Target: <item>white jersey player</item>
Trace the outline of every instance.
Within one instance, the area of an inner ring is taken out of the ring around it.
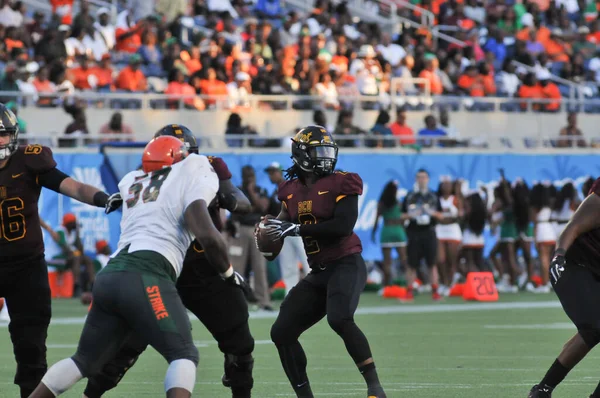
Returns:
[[[134,333],[154,347],[169,363],[164,385],[167,397],[190,397],[194,386],[198,354],[192,339],[188,315],[177,293],[175,282],[181,270],[184,255],[194,236],[202,246],[209,261],[228,282],[241,285],[245,282],[231,267],[227,256],[225,243],[213,223],[207,208],[216,195],[219,184],[217,176],[206,157],[188,154],[182,142],[174,137],[162,136],[153,140],[146,146],[142,160],[143,170],[130,173],[120,182],[119,189],[124,200],[121,238],[117,250],[107,265],[97,276],[93,292],[93,304],[86,321],[75,355],[59,362],[50,368],[31,397],[36,398],[52,398],[64,392],[82,378],[95,374],[111,359],[130,334]]]

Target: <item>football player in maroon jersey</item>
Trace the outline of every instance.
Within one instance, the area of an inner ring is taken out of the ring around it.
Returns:
[[[579,331],[564,345],[562,350],[541,381],[530,390],[529,398],[550,398],[553,390],[580,361],[600,342],[600,313],[598,309],[600,302],[600,218],[597,213],[600,208],[600,177],[593,184],[586,199],[583,201],[558,239],[550,267],[550,280],[565,312]],[[600,384],[590,397],[600,398]]]
[[[0,297],[5,297],[11,321],[9,326],[17,367],[14,383],[19,385],[21,397],[28,397],[43,377],[47,368],[45,343],[51,315],[51,298],[44,255],[44,246],[38,210],[38,201],[42,186],[87,204],[105,208],[106,214],[120,207],[123,202],[118,194],[110,196],[94,187],[76,181],[59,170],[50,149],[40,145],[18,146],[19,129],[16,117],[4,104],[0,105]]]
[[[363,182],[357,173],[335,171],[338,149],[331,135],[322,126],[309,126],[299,131],[292,140],[292,152],[293,166],[287,170],[287,181],[281,184],[277,195],[283,206],[277,218],[267,218],[263,220],[268,236],[274,240],[294,236],[302,236],[311,272],[290,291],[283,302],[277,319],[271,330],[271,337],[278,350],[284,370],[298,397],[313,397],[306,371],[307,361],[304,351],[298,340],[301,334],[326,316],[330,326],[343,340],[347,350],[367,383],[369,398],[382,398],[386,396],[379,380],[367,338],[356,324],[353,317],[366,282],[367,272],[363,258],[361,241],[353,231],[358,215],[358,198],[362,193]]]

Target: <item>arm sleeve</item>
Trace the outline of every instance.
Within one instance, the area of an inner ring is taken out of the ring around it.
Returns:
[[[210,156],[212,157],[208,157],[209,162],[214,169],[216,173],[219,180],[227,180],[232,178],[232,175],[227,165],[223,159],[219,157],[214,157]]]
[[[70,177],[64,173],[56,168],[49,169],[50,170],[38,175],[38,181],[41,186],[49,189],[58,193],[60,193],[60,186],[63,181]]]
[[[352,195],[345,197],[337,202],[335,209],[333,218],[317,224],[305,224],[300,226],[300,236],[305,236],[329,238],[343,237],[351,235],[358,217],[358,195]]]

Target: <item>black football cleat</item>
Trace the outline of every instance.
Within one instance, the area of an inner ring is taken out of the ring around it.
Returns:
[[[529,398],[551,398],[552,396],[552,392],[551,388],[547,387],[542,387],[538,385],[534,385],[530,391],[528,397]]]

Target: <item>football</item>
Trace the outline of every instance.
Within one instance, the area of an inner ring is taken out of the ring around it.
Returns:
[[[275,259],[281,250],[283,244],[283,240],[278,240],[274,241],[269,238],[266,234],[266,230],[262,221],[255,227],[255,239],[256,245],[259,250],[267,260],[271,261]]]

